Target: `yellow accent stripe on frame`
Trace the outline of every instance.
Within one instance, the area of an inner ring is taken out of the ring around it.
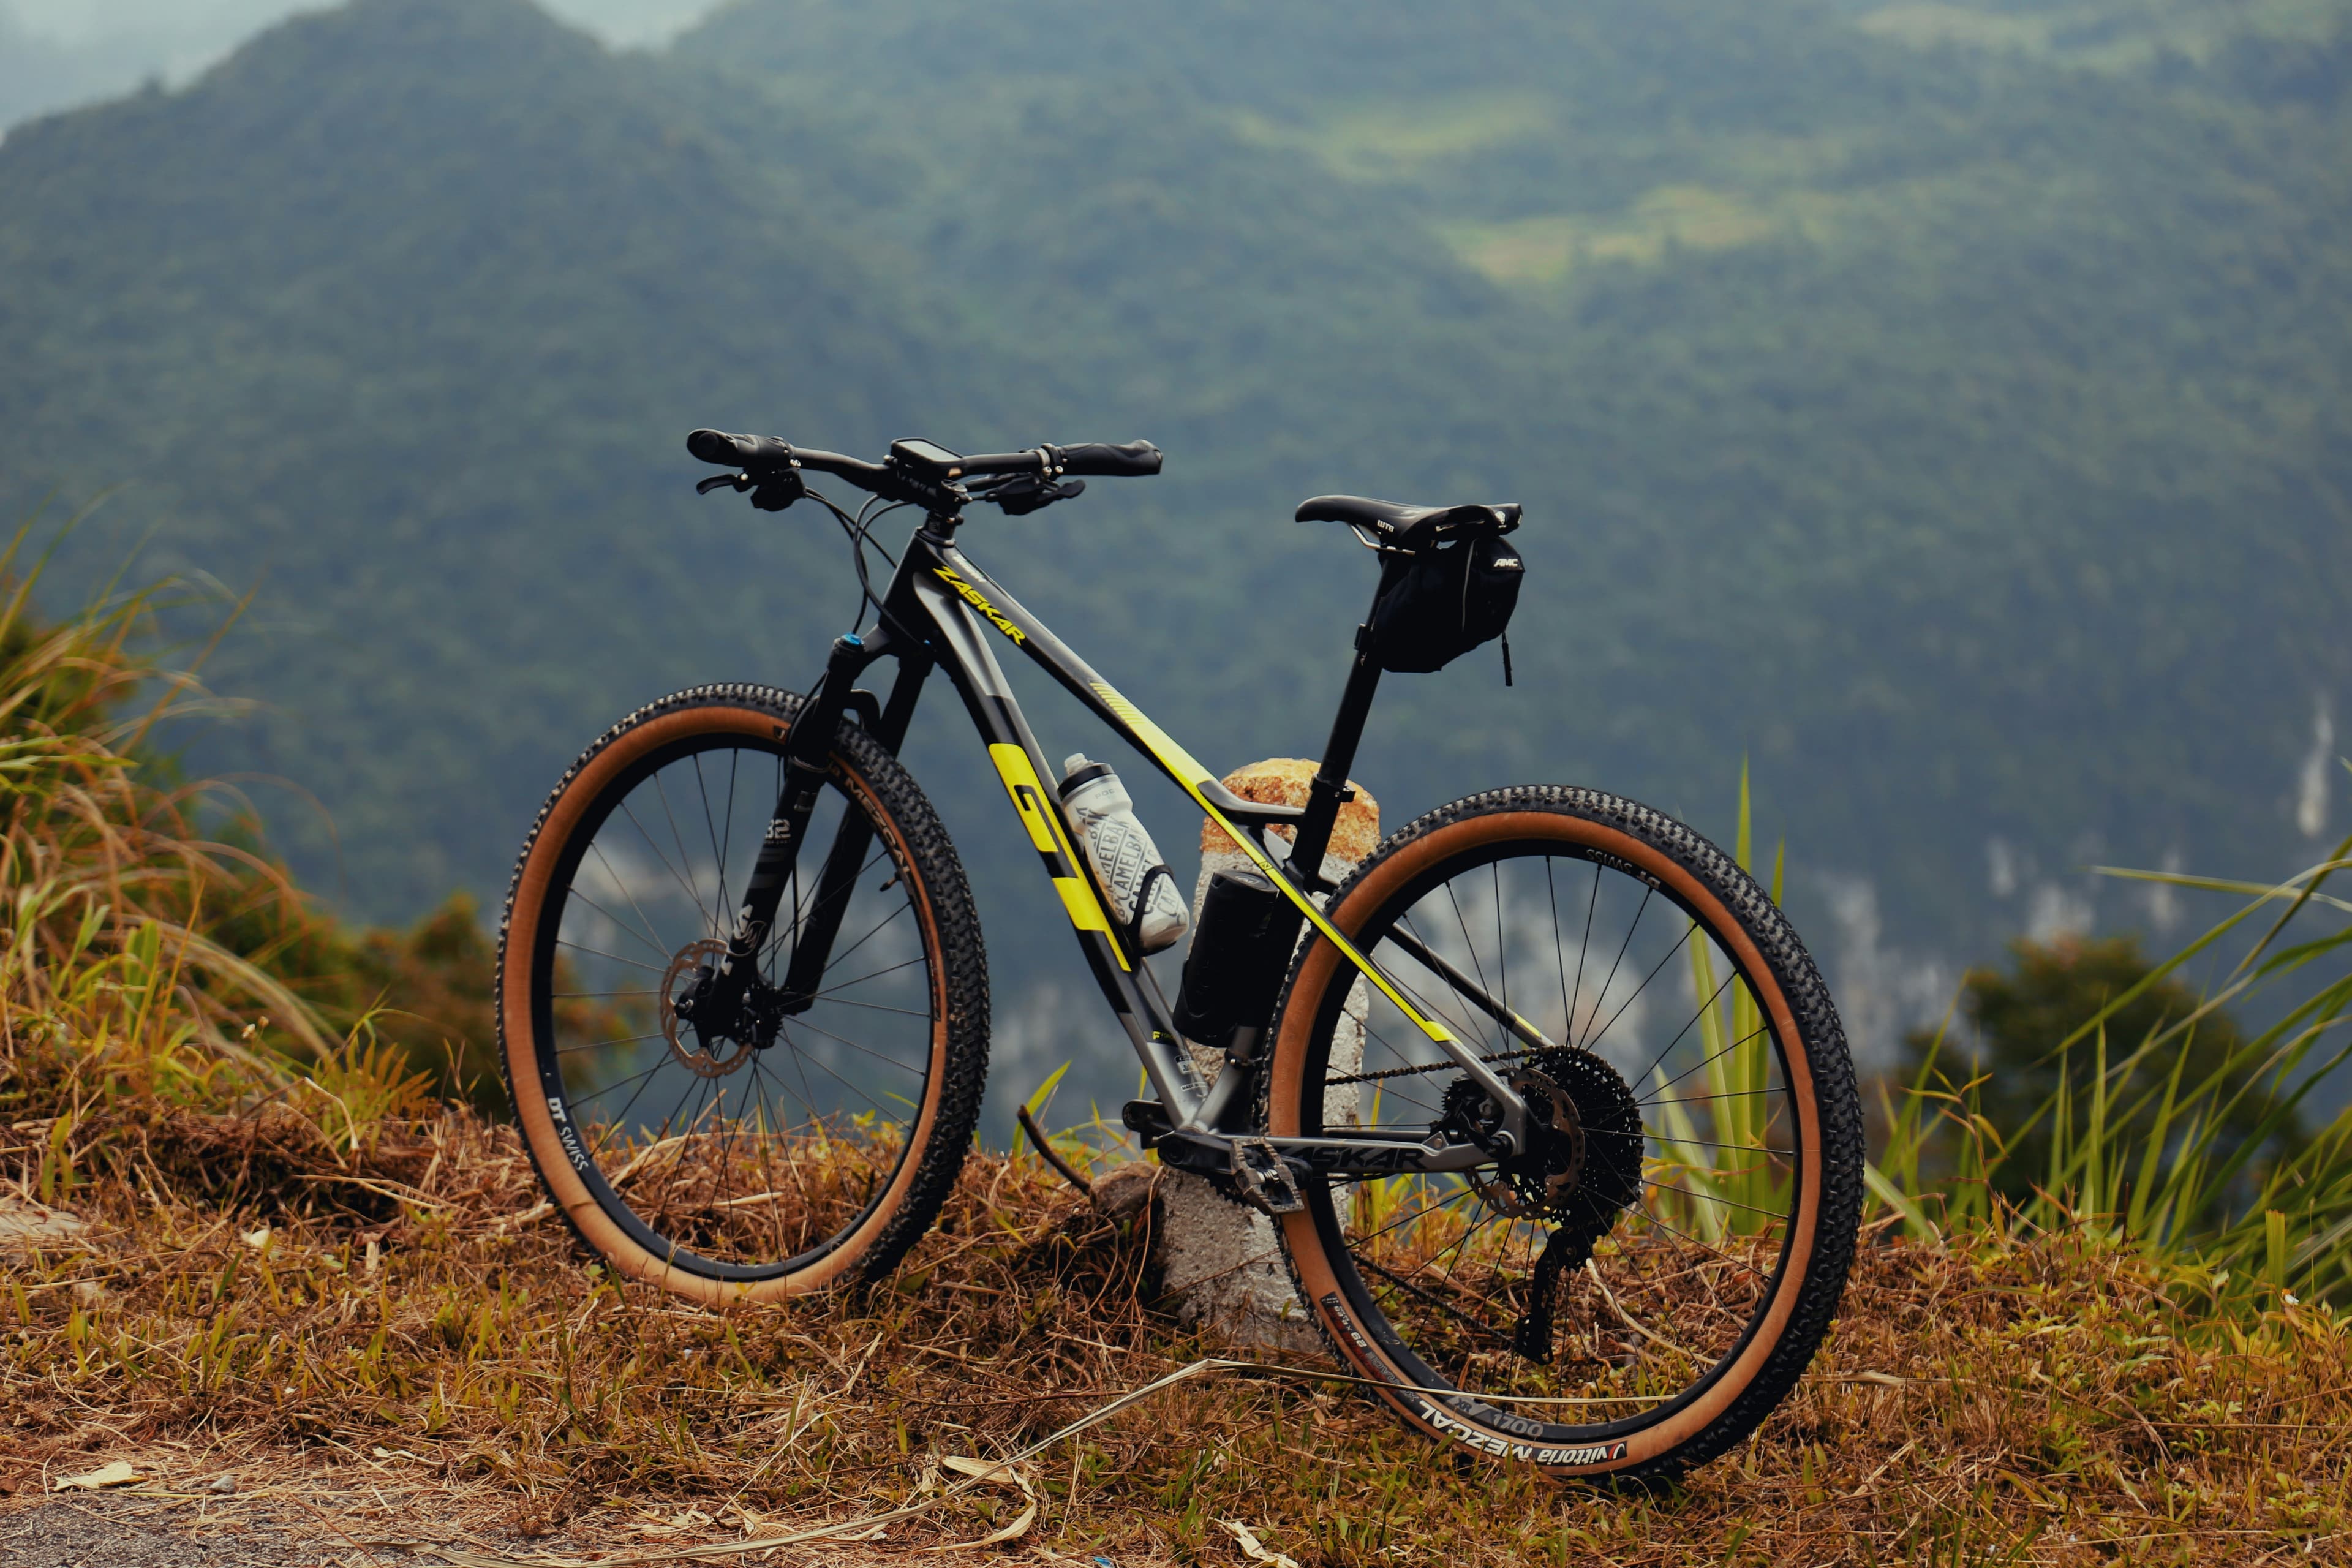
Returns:
[[[1099,902],[1085,881],[1078,878],[1058,877],[1051,879],[1075,926],[1080,930],[1108,931],[1109,928]]]
[[[1080,866],[1027,754],[1019,745],[992,742],[988,751],[1035,848],[1044,855],[1060,855],[1072,870]],[[1082,876],[1056,876],[1051,878],[1074,926],[1079,931],[1100,932],[1107,938],[1122,970],[1132,968],[1090,883]]]
[[[1156,758],[1176,773],[1190,794],[1192,786],[1215,776],[1108,683],[1097,680],[1090,684],[1108,707],[1124,721]]]
[[[1375,986],[1433,1043],[1451,1043],[1455,1037],[1409,1003],[1364,953],[1329,924],[1311,899],[1293,889],[1261,847],[1255,834],[1236,826],[1208,800],[1200,786],[1215,776],[1109,684],[1097,679],[1089,684],[1104,702],[1172,774],[1202,810],[1297,906],[1306,920]]]

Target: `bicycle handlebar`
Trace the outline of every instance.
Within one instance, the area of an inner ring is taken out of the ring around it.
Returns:
[[[914,438],[892,443],[889,462],[870,464],[835,451],[813,451],[771,435],[728,435],[722,430],[697,430],[687,437],[687,450],[703,461],[744,470],[737,489],[751,489],[765,479],[791,482],[791,496],[782,496],[768,510],[778,510],[801,493],[796,473],[813,468],[876,495],[950,511],[971,500],[993,500],[1016,516],[1083,490],[1075,474],[1139,479],[1160,472],[1160,449],[1145,441],[1116,447],[1102,441],[966,457]],[[980,475],[1006,475],[1008,479],[967,496],[957,482]],[[703,489],[728,482],[721,478],[703,480]],[[1018,475],[1042,475],[1042,479],[1018,480]]]
[[[1151,442],[1138,440],[1123,444],[1086,443],[1065,446],[1045,445],[1018,453],[954,456],[931,447],[940,457],[933,472],[921,477],[951,481],[969,476],[1052,472],[1070,476],[1148,477],[1161,471],[1162,455]],[[703,462],[740,468],[751,473],[795,468],[833,474],[877,493],[889,493],[893,465],[871,463],[844,455],[796,447],[780,438],[698,429],[688,437],[688,452]],[[901,443],[898,447],[929,447],[929,443]]]
[[[1160,471],[1160,449],[1147,442],[1129,442],[1123,447],[1112,447],[1109,442],[1079,442],[1074,447],[1032,447],[1026,451],[1000,451],[954,460],[961,472],[1041,472],[1051,466],[1051,471],[1113,479],[1142,479]]]
[[[843,455],[794,447],[776,437],[729,434],[699,428],[687,437],[689,453],[703,462],[740,468],[752,473],[796,467],[835,475],[871,490],[888,471],[886,467]]]

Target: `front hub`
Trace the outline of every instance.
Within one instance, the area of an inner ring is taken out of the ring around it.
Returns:
[[[727,1004],[718,968],[727,957],[728,944],[713,938],[688,943],[673,956],[662,982],[660,1017],[662,1035],[673,1058],[699,1076],[715,1078],[735,1073],[750,1061],[753,1053],[775,1044],[782,1020],[782,993],[754,976],[732,1006]]]

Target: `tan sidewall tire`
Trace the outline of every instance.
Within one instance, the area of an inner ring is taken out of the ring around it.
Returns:
[[[1393,894],[1436,862],[1500,841],[1549,839],[1611,854],[1657,878],[1695,910],[1754,984],[1781,1042],[1803,1147],[1798,1167],[1803,1197],[1770,1306],[1736,1360],[1698,1398],[1656,1425],[1604,1445],[1623,1450],[1598,1462],[1544,1466],[1557,1477],[1594,1476],[1654,1467],[1704,1432],[1756,1381],[1788,1330],[1817,1247],[1825,1154],[1812,1063],[1779,977],[1744,928],[1712,890],[1670,856],[1635,836],[1564,810],[1488,810],[1412,837],[1409,827],[1395,850],[1376,857],[1328,911],[1333,926],[1351,940]],[[1413,1380],[1355,1320],[1311,1211],[1285,1216],[1282,1236],[1300,1294],[1338,1353],[1374,1384],[1410,1384]],[[1282,1011],[1269,1070],[1268,1131],[1275,1136],[1301,1136],[1303,1082],[1316,1022],[1328,987],[1342,976],[1343,962],[1329,942],[1316,942],[1301,955]],[[1380,1387],[1378,1395],[1414,1429],[1499,1457],[1533,1460],[1527,1439],[1457,1419],[1449,1411],[1442,1427],[1426,1401],[1401,1390]]]
[[[571,834],[609,784],[648,753],[689,737],[719,733],[779,740],[789,726],[775,713],[756,708],[708,703],[680,708],[627,728],[584,762],[549,805],[518,871],[502,955],[499,1006],[504,1063],[524,1142],[551,1200],[583,1240],[622,1274],[708,1305],[771,1301],[845,1282],[895,1219],[918,1178],[928,1141],[936,1130],[947,1074],[950,1011],[932,899],[898,824],[883,808],[867,782],[835,754],[832,777],[856,794],[910,887],[931,965],[934,1012],[929,1075],[907,1151],[890,1185],[856,1232],[804,1269],[753,1282],[725,1281],[693,1273],[637,1244],[598,1204],[575,1169],[543,1089],[538,1057],[531,982],[550,885]]]

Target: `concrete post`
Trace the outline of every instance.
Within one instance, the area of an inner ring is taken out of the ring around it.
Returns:
[[[1202,1178],[1183,1172],[1165,1171],[1160,1189],[1160,1221],[1158,1234],[1164,1284],[1181,1321],[1210,1329],[1234,1342],[1289,1350],[1315,1350],[1315,1331],[1303,1316],[1284,1268],[1273,1224],[1265,1216],[1224,1199]],[[1267,804],[1305,805],[1317,763],[1298,759],[1273,759],[1239,769],[1223,782],[1244,799]],[[1333,882],[1345,879],[1379,841],[1378,804],[1359,787],[1357,798],[1341,808],[1321,870]],[[1225,832],[1204,820],[1201,837],[1202,867],[1194,901],[1195,925],[1210,879],[1216,871],[1255,869]],[[1360,1067],[1367,996],[1359,980],[1332,1045],[1332,1067],[1342,1074]],[[1213,1080],[1223,1065],[1221,1053],[1193,1046],[1193,1056],[1204,1078]],[[1355,1115],[1354,1097],[1337,1095],[1326,1116]]]

